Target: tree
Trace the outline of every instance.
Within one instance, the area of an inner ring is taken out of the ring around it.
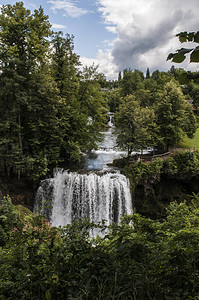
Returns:
[[[137,90],[134,94],[136,98],[136,99],[140,101],[140,105],[144,107],[148,106],[148,107],[152,106],[153,101],[152,97],[153,99],[152,92],[151,94],[150,90],[146,89],[141,89]]]
[[[138,100],[136,100],[135,96],[131,95],[125,97],[122,101],[115,115],[115,119],[116,127],[118,135],[117,139],[118,145],[124,148],[128,148],[128,155],[134,150],[139,150],[144,148],[150,145],[151,147],[154,143],[155,129],[155,115],[153,109],[146,107],[141,107],[141,106]]]
[[[41,7],[32,14],[29,10],[25,9],[22,2],[18,2],[14,5],[3,5],[1,9],[0,20],[0,86],[1,84],[0,97],[1,125],[0,130],[1,137],[0,147],[0,157],[2,166],[8,176],[12,172],[20,173],[20,168],[17,167],[17,163],[22,161],[27,152],[27,145],[24,144],[24,136],[26,133],[27,117],[31,110],[35,110],[35,106],[32,101],[31,94],[31,90],[34,85],[33,79],[35,75],[45,64],[48,60],[48,55],[49,43],[48,38],[51,34],[50,29],[50,24],[47,17],[44,13]],[[24,160],[23,168],[27,165]]]
[[[187,86],[191,86],[191,88],[189,92],[189,94],[194,101],[195,104],[198,108],[199,106],[199,85],[197,84],[196,84],[189,82],[191,83]]]
[[[118,76],[118,83],[120,84],[122,78],[121,71],[119,71]]]
[[[67,104],[71,104],[77,97],[79,86],[79,80],[77,74],[77,69],[80,65],[79,58],[74,52],[73,37],[68,34],[64,38],[62,32],[58,32],[53,34],[53,38],[51,43],[53,47],[52,62],[52,75],[57,84],[58,89],[59,87],[60,96],[66,98]]]
[[[175,80],[176,78],[176,69],[174,65],[172,65],[169,71],[172,76],[174,76]]]
[[[52,76],[56,83],[57,84],[58,92],[60,99],[57,114],[58,119],[59,117],[59,129],[62,139],[59,150],[60,152],[60,159],[66,161],[78,161],[81,159],[81,155],[80,150],[83,142],[83,138],[80,132],[85,128],[87,121],[85,117],[80,113],[81,108],[78,101],[78,94],[79,90],[80,82],[78,75],[78,68],[80,64],[78,56],[74,53],[73,36],[68,35],[68,34],[64,37],[62,32],[58,32],[53,34],[53,38],[51,42],[52,48],[52,59],[51,68]]]
[[[149,68],[147,68],[146,75],[146,79],[149,79],[150,77],[150,73]]]
[[[121,97],[122,96],[130,95],[131,94],[138,89],[143,88],[144,75],[143,74],[141,71],[137,70],[132,71],[131,69],[125,69],[123,72],[123,77],[120,82],[121,93]]]
[[[102,76],[97,71],[98,66],[93,65],[89,67],[84,67],[80,75],[80,86],[78,94],[78,101],[81,109],[80,110],[82,114],[86,120],[86,125],[81,135],[85,137],[84,143],[84,149],[91,150],[97,146],[96,143],[101,137],[100,131],[104,125],[105,119],[105,113],[108,111],[105,107],[104,99],[100,84],[98,83],[98,79]]]
[[[171,146],[177,146],[184,137],[186,135],[192,137],[197,127],[196,119],[190,106],[186,101],[183,95],[181,90],[174,81],[170,81],[170,82],[166,84],[164,90],[160,91],[158,96],[159,100],[156,105],[155,110],[157,117],[157,124],[159,125],[160,129],[159,133],[163,140],[163,146],[166,151]]]
[[[120,103],[120,91],[118,89],[112,90],[107,93],[106,91],[105,96],[107,98],[106,103],[107,101],[108,107],[110,112],[116,112],[117,109]]]

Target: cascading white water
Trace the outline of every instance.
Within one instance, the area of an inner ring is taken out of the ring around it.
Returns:
[[[79,174],[75,172],[70,172],[61,170],[57,170],[54,177],[43,181],[37,192],[36,201],[37,204],[35,208],[46,214],[53,226],[63,226],[67,224],[71,224],[74,220],[88,218],[93,222],[97,223],[105,219],[107,226],[113,222],[119,223],[120,218],[125,215],[132,213],[131,195],[130,194],[129,183],[126,177],[118,172],[99,175],[95,173],[85,174]],[[52,209],[48,208],[51,203]]]
[[[111,167],[110,169],[108,165],[112,163],[114,159],[120,158],[127,155],[127,151],[122,151],[117,147],[116,146],[116,137],[114,134],[114,125],[112,121],[113,116],[114,115],[110,113],[109,118],[110,116],[110,119],[108,123],[108,128],[109,129],[104,132],[103,131],[104,137],[103,143],[99,143],[99,145],[98,150],[93,150],[92,153],[96,154],[97,157],[94,159],[87,159],[87,164],[86,169],[89,170],[102,170],[100,169],[107,170],[111,170]]]
[[[121,217],[128,214],[133,214],[132,203],[128,179],[118,171],[111,170],[108,166],[115,158],[120,157],[125,154],[125,153],[116,148],[116,139],[113,133],[112,115],[110,115],[109,128],[105,133],[104,141],[99,146],[99,150],[94,152],[97,156],[94,160],[88,159],[86,169],[89,170],[93,170],[84,174],[80,174],[76,172],[70,172],[59,169],[55,171],[54,177],[42,181],[36,195],[34,210],[44,214],[50,221],[53,226],[63,226],[71,223],[75,220],[89,218],[91,222],[98,223],[105,219],[107,226],[113,222],[119,223]],[[100,172],[95,170],[102,170]]]

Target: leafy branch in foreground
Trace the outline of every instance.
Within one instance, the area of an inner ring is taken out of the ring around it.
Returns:
[[[194,48],[184,48],[178,49],[176,53],[170,53],[167,58],[167,60],[172,60],[172,62],[179,63],[183,62],[185,60],[187,52],[188,53],[190,53],[190,62],[199,62],[199,46],[198,46]],[[176,35],[181,43],[188,42],[192,42],[199,43],[199,31],[195,32],[191,32],[187,33],[185,30],[185,32],[181,32]]]

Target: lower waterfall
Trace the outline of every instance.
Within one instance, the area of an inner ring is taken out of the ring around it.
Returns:
[[[64,226],[80,219],[89,218],[91,222],[97,223],[104,220],[106,225],[113,223],[119,223],[121,217],[133,213],[131,196],[128,179],[118,171],[112,169],[108,166],[113,160],[126,154],[116,147],[116,138],[114,135],[114,127],[112,121],[112,114],[110,114],[109,128],[104,134],[104,141],[100,144],[98,151],[93,151],[96,155],[96,159],[87,159],[86,174],[71,172],[60,169],[55,170],[54,177],[42,181],[36,195],[34,211],[45,215],[50,222],[52,226]]]
[[[120,218],[125,215],[132,213],[131,195],[130,194],[129,183],[126,177],[118,172],[113,173],[97,174],[93,172],[88,174],[79,174],[75,172],[70,172],[61,170],[57,170],[53,178],[43,180],[37,192],[36,197],[35,211],[39,211],[45,215],[50,221],[53,226],[63,226],[71,223],[76,220],[80,219],[89,218],[91,222],[97,223],[105,219],[107,226],[113,222],[119,223]]]

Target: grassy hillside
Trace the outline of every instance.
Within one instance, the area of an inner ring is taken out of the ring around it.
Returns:
[[[193,139],[185,138],[183,142],[179,145],[181,148],[190,149],[195,147],[196,148],[198,147],[199,149],[199,128],[198,128],[195,135]]]

